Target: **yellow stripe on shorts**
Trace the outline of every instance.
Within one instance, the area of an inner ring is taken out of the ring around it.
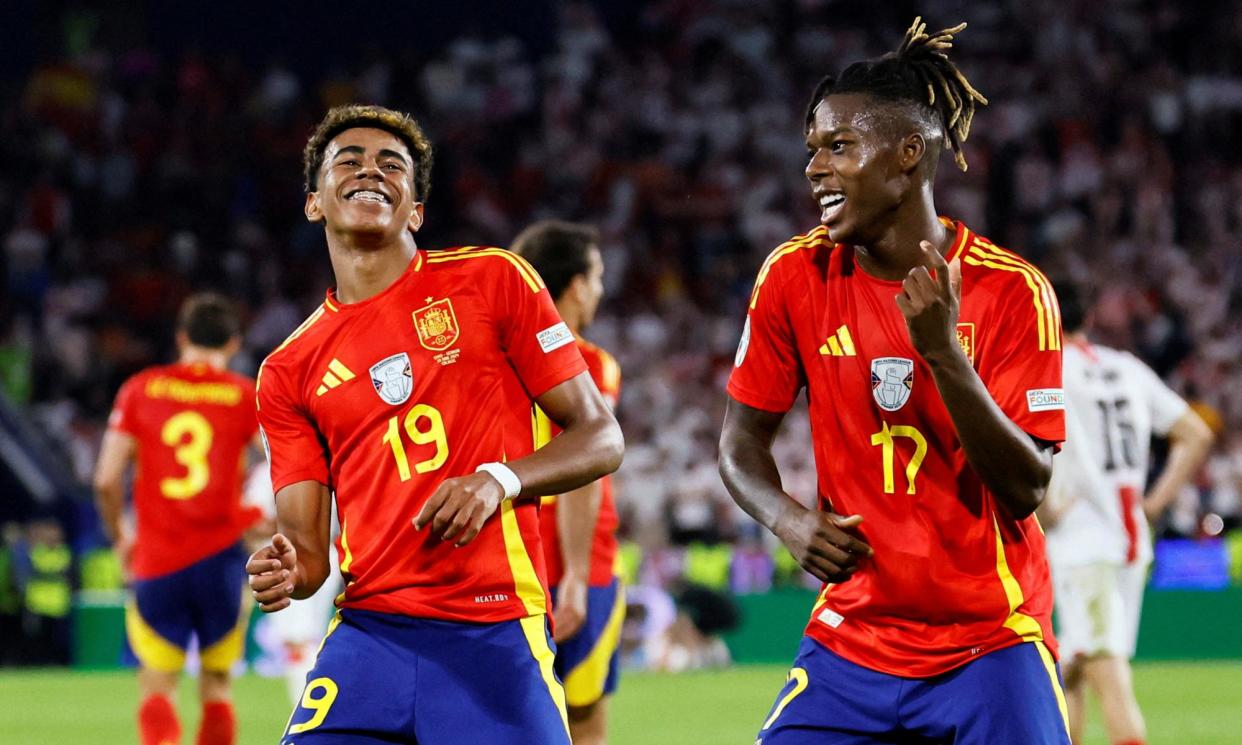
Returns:
[[[567,703],[571,706],[580,707],[592,705],[604,695],[604,688],[609,672],[611,659],[618,648],[624,619],[626,606],[624,588],[618,584],[616,598],[608,620],[594,647],[586,658],[566,674],[564,685]]]

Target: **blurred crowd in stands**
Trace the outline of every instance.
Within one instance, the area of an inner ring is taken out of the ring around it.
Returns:
[[[0,84],[0,367],[4,395],[24,408],[63,450],[76,474],[87,483],[112,399],[122,379],[143,366],[172,359],[172,312],[191,289],[219,289],[242,301],[248,328],[238,369],[249,373],[319,303],[331,277],[321,228],[303,220],[300,156],[307,135],[329,106],[372,101],[410,111],[424,124],[438,151],[421,247],[507,243],[526,223],[549,216],[595,223],[604,237],[606,299],[589,337],[616,354],[625,375],[620,414],[629,448],[616,485],[625,538],[646,549],[727,541],[743,556],[771,556],[769,539],[731,503],[716,474],[715,454],[727,378],[754,274],[770,249],[818,224],[804,176],[803,113],[817,79],[853,60],[891,50],[916,12],[913,3],[848,4],[834,0],[654,0],[643,3],[564,3],[544,45],[502,35],[448,34],[438,49],[368,46],[312,71],[275,55],[256,65],[255,50],[166,52],[109,33],[107,18],[84,11],[67,12],[29,75]],[[1242,490],[1242,6],[1223,2],[1035,0],[969,3],[927,0],[916,5],[934,28],[970,21],[954,59],[991,103],[978,114],[966,149],[969,172],[941,163],[937,202],[942,211],[1036,261],[1051,277],[1073,279],[1095,292],[1095,337],[1138,354],[1195,404],[1220,437],[1212,459],[1160,529],[1188,537],[1238,526]],[[808,421],[800,408],[789,416],[777,449],[787,490],[809,503],[816,491]]]

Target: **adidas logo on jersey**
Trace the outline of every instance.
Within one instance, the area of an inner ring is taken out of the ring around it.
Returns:
[[[316,396],[322,396],[327,392],[356,377],[354,373],[338,360],[334,358],[328,365],[329,371],[324,374],[322,380],[321,384],[316,391]]]
[[[839,356],[845,356],[852,357],[857,355],[853,341],[847,326],[842,325],[833,335],[829,336],[825,343],[820,347],[819,352],[822,355]]]

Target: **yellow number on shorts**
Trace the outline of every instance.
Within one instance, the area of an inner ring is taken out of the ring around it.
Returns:
[[[173,448],[176,461],[187,469],[185,476],[178,478],[163,478],[160,483],[161,494],[168,499],[181,500],[191,499],[205,489],[209,481],[210,471],[207,459],[214,437],[213,428],[206,418],[194,411],[183,411],[167,419],[161,431],[161,439],[163,443]]]
[[[762,726],[761,731],[769,729],[789,703],[806,689],[808,682],[807,672],[803,668],[794,667],[789,671],[786,681],[786,686],[791,681],[795,682],[794,687],[784,696],[780,700],[770,716]]]
[[[308,683],[300,701],[300,707],[314,711],[313,716],[305,722],[298,724],[291,724],[288,730],[290,735],[308,731],[321,725],[326,717],[338,694],[338,685],[328,677],[319,677]],[[315,696],[316,691],[322,691],[322,695]]]
[[[406,413],[403,424],[406,435],[416,445],[435,444],[435,453],[430,458],[414,464],[414,471],[421,474],[441,468],[450,453],[441,413],[433,407],[425,404],[417,404]],[[390,446],[397,464],[400,481],[406,481],[411,478],[410,466],[400,434],[397,416],[389,419],[387,429],[382,441]]]
[[[926,439],[914,426],[898,425],[891,427],[885,422],[881,431],[871,436],[871,445],[882,446],[882,456],[884,472],[884,493],[895,494],[895,476],[894,472],[895,450],[895,438],[904,437],[912,439],[915,444],[915,452],[906,465],[905,472],[908,486],[906,493],[911,495],[916,494],[916,486],[915,477],[925,457],[928,447]]]

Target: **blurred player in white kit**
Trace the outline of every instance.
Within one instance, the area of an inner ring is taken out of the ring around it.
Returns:
[[[1148,521],[1157,519],[1197,471],[1210,448],[1214,436],[1200,417],[1149,368],[1134,355],[1088,342],[1086,305],[1074,286],[1056,284],[1065,334],[1063,383],[1066,399],[1066,439],[1062,452],[1055,457],[1047,498],[1040,511],[1055,587],[1057,622],[1073,743],[1079,745],[1083,737],[1086,686],[1090,686],[1099,699],[1110,741],[1115,745],[1145,745],[1145,725],[1133,691],[1129,661],[1135,651],[1142,598],[1152,551]],[[1153,434],[1168,438],[1170,445],[1166,466],[1147,490],[1150,443]]]

